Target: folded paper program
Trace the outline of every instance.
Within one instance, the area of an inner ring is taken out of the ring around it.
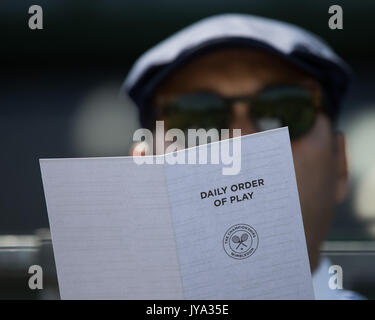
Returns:
[[[287,127],[241,137],[243,169],[236,175],[223,175],[221,167],[213,164],[182,165],[156,164],[137,165],[131,157],[41,160],[41,168],[54,249],[61,299],[314,299],[313,289],[289,137]]]

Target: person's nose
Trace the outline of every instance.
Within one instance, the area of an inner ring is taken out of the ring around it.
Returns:
[[[232,107],[232,111],[231,128],[234,129],[241,129],[241,135],[244,135],[257,132],[257,131],[251,120],[250,111],[251,106],[250,103],[241,101],[237,101],[232,104],[231,109]]]

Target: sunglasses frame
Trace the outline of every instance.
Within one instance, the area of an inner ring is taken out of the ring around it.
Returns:
[[[197,91],[184,94],[169,98],[164,100],[162,105],[160,103],[158,107],[151,108],[153,109],[154,120],[163,120],[163,115],[165,118],[168,108],[172,106],[174,102],[183,97],[196,95],[201,94],[208,94],[212,95],[221,100],[226,108],[231,109],[234,104],[238,102],[243,102],[249,105],[256,100],[258,96],[265,92],[269,90],[276,89],[302,89],[308,91],[312,94],[314,115],[313,123],[306,133],[302,134],[302,136],[308,133],[311,129],[316,121],[316,117],[319,112],[325,112],[328,116],[327,107],[327,100],[323,90],[321,87],[292,84],[282,84],[276,85],[270,85],[263,88],[252,95],[237,96],[229,97],[221,95],[214,91]]]

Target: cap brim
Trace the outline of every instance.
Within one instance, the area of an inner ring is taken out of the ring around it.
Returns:
[[[150,103],[150,99],[159,85],[172,73],[188,62],[199,56],[203,55],[211,51],[226,48],[239,48],[260,49],[278,56],[293,65],[309,74],[318,80],[321,84],[330,94],[330,110],[332,119],[338,112],[340,98],[347,89],[350,77],[350,69],[340,66],[333,62],[314,55],[302,46],[296,47],[290,54],[286,54],[268,44],[260,41],[247,38],[235,37],[227,37],[229,38],[212,39],[192,48],[187,49],[179,54],[179,56],[171,62],[158,65],[153,65],[148,68],[129,91],[129,96],[140,106],[141,124],[146,127],[148,126],[147,119],[147,109]]]

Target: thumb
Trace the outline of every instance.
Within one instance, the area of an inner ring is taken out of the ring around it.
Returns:
[[[130,150],[130,155],[133,156],[144,156],[149,154],[149,148],[148,144],[144,142],[140,142],[140,143],[133,144]]]

